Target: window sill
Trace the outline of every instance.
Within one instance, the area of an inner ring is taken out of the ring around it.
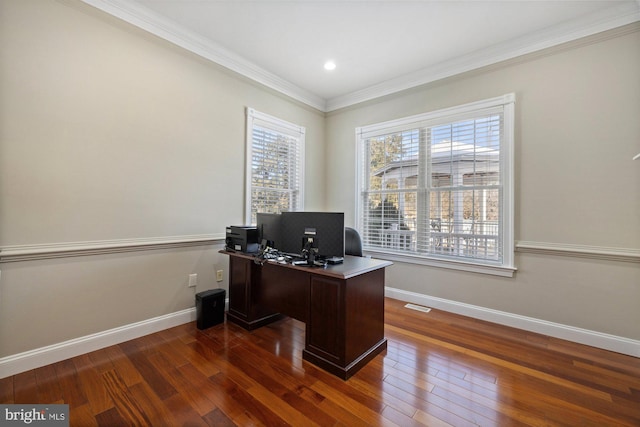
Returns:
[[[421,265],[455,270],[506,277],[513,277],[518,268],[509,266],[481,264],[462,261],[445,259],[432,257],[432,258],[380,251],[370,250],[365,250],[366,255],[381,259],[398,262],[408,263]]]

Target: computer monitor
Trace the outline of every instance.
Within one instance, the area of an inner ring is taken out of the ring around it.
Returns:
[[[280,249],[279,246],[281,243],[282,222],[280,214],[270,213],[257,213],[256,218],[260,242],[266,240],[268,246],[276,249]]]
[[[277,249],[283,252],[288,253],[300,254],[304,247],[305,242],[308,237],[313,237],[313,247],[317,248],[317,257],[321,258],[344,257],[344,213],[330,212],[306,212],[282,212],[281,242],[276,245]]]

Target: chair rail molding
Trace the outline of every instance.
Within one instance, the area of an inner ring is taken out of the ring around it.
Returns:
[[[36,260],[117,253],[136,251],[162,249],[216,244],[224,242],[224,234],[204,234],[202,235],[193,235],[124,239],[44,244],[8,246],[0,247],[0,263]]]
[[[640,249],[632,248],[622,248],[582,245],[578,245],[561,243],[518,241],[515,246],[516,252],[525,253],[531,253],[549,255],[565,256],[627,262],[640,262]]]

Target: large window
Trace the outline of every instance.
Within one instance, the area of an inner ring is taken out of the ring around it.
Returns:
[[[395,259],[503,275],[513,275],[513,134],[514,94],[364,127],[356,129],[359,161],[358,181],[358,227],[361,233],[365,250],[380,253]]]
[[[300,210],[303,206],[303,177],[305,128],[287,122],[252,109],[247,108],[247,145],[246,197],[245,220],[247,224],[256,224],[256,213],[277,213]]]

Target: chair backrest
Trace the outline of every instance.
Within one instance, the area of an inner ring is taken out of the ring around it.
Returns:
[[[358,232],[354,229],[349,227],[345,227],[345,254],[347,255],[358,256],[363,257],[362,248],[362,243],[361,238]]]

